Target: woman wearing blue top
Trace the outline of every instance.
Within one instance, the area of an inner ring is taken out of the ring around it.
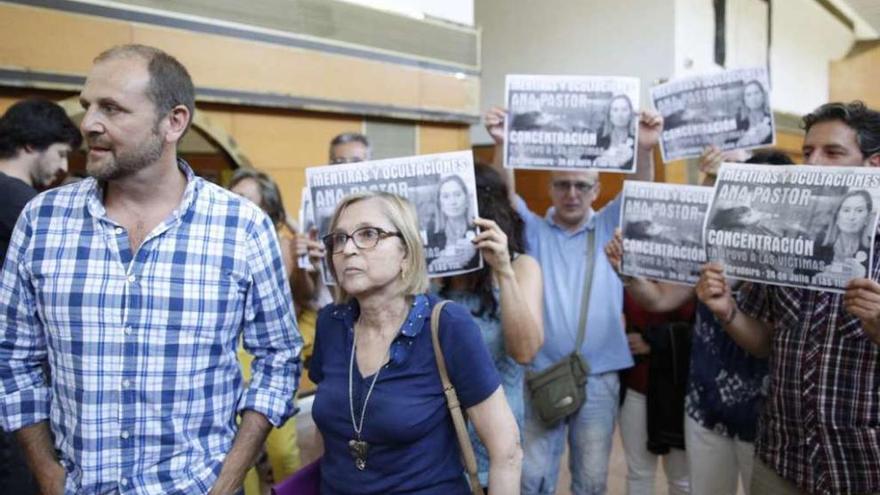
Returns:
[[[321,493],[391,494],[469,494],[452,422],[445,400],[431,342],[430,315],[437,298],[427,296],[426,266],[414,207],[402,197],[382,192],[364,192],[345,197],[337,207],[324,242],[331,257],[330,271],[337,283],[336,304],[325,307],[319,314],[310,377],[318,386],[312,414],[324,441],[325,452],[321,465]],[[440,341],[450,377],[462,406],[488,450],[490,459],[489,486],[492,493],[519,494],[521,455],[517,426],[477,326],[465,308],[452,303],[442,310],[440,325]]]
[[[523,393],[524,365],[530,362],[543,343],[543,293],[541,269],[536,260],[524,253],[523,221],[510,204],[507,186],[494,168],[479,163],[475,168],[475,176],[480,217],[473,222],[483,230],[475,240],[486,264],[479,272],[441,279],[439,292],[442,297],[458,302],[469,309],[479,327],[494,364],[500,375],[505,396],[521,429],[524,411]],[[470,432],[476,455],[480,481],[484,486],[488,486],[489,470],[489,454],[471,425]]]

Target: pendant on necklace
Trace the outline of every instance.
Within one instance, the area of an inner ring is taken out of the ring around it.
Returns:
[[[360,440],[351,439],[348,443],[350,453],[354,459],[356,468],[362,471],[366,468],[366,458],[369,447],[367,442]]]

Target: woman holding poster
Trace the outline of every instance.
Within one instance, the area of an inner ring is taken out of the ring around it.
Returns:
[[[522,428],[524,413],[524,389],[525,366],[531,362],[543,343],[543,294],[541,270],[535,259],[525,253],[524,222],[509,201],[508,189],[499,173],[490,166],[479,164],[474,168],[480,216],[475,222],[481,227],[481,232],[474,241],[482,252],[486,265],[481,270],[453,277],[437,279],[439,296],[455,301],[469,309],[479,329],[501,379],[504,392],[518,425]],[[475,451],[480,481],[485,488],[489,482],[489,454],[471,425],[469,432]]]
[[[862,277],[867,273],[866,263],[870,254],[871,230],[873,216],[873,201],[871,196],[866,190],[851,190],[843,197],[836,207],[833,218],[815,251],[816,257],[825,262],[825,270],[816,276],[848,279]]]
[[[751,80],[745,84],[743,92],[743,101],[736,118],[737,124],[737,130],[745,131],[736,144],[741,147],[752,147],[763,144],[768,144],[772,142],[772,131],[770,110],[765,89],[759,81]]]
[[[624,94],[620,94],[613,97],[610,101],[607,113],[596,142],[597,147],[606,149],[596,160],[597,166],[609,168],[631,168],[634,157],[635,129],[635,113],[631,102],[628,96]]]

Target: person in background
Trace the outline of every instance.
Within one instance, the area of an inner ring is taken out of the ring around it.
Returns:
[[[26,204],[37,195],[37,188],[42,189],[56,182],[67,170],[69,153],[80,147],[82,140],[80,132],[61,107],[50,101],[38,99],[26,99],[13,104],[0,119],[0,195],[3,199],[0,203],[0,267],[2,267],[16,221]],[[22,454],[12,436],[4,430],[0,430],[0,485],[10,493],[29,495],[38,493],[36,481],[28,470]]]
[[[251,168],[238,168],[231,178],[228,187],[231,191],[248,199],[259,207],[267,214],[274,225],[279,236],[281,250],[285,273],[290,282],[296,310],[298,315],[308,305],[314,294],[314,284],[312,278],[302,269],[298,266],[295,252],[298,236],[296,226],[291,223],[283,205],[280,190],[274,180],[265,173]]]
[[[751,476],[758,419],[768,387],[767,360],[750,355],[723,331],[720,323],[703,304],[697,304],[691,347],[691,355],[685,403],[685,441],[691,493],[696,494],[737,495],[739,482],[747,495]],[[655,313],[672,311],[693,301],[696,291],[692,286],[656,281],[639,277],[623,277],[627,295],[645,310]],[[700,158],[700,170],[705,173],[704,186],[713,186],[721,163],[744,160],[748,163],[785,165],[793,162],[786,154],[773,150],[748,153],[741,151],[723,152],[714,147],[708,147]],[[618,272],[623,253],[621,236],[619,231],[606,247],[606,256]]]
[[[329,150],[329,164],[340,164],[367,161],[371,159],[371,146],[369,140],[366,135],[360,133],[350,132],[346,132],[336,136],[331,140]]]
[[[462,495],[470,493],[463,471],[460,453],[433,350],[430,319],[437,297],[427,295],[428,279],[415,208],[401,196],[373,191],[350,195],[340,201],[331,220],[330,233],[323,239],[332,258],[331,272],[337,283],[336,304],[323,308],[318,317],[315,348],[309,374],[318,387],[313,406],[313,418],[323,438],[325,453],[321,460],[321,492],[325,494],[346,493],[428,493]],[[489,453],[489,489],[491,493],[516,495],[519,491],[521,460],[518,429],[491,358],[468,310],[453,302],[442,309],[438,336],[451,382],[457,392],[459,401]]]
[[[523,221],[510,204],[508,190],[500,174],[490,166],[477,164],[475,170],[478,204],[481,217],[474,222],[482,231],[473,241],[482,252],[485,265],[480,271],[438,280],[438,293],[443,298],[452,300],[469,309],[480,331],[501,379],[505,395],[521,431],[523,421],[524,407],[523,396],[524,366],[529,364],[543,343],[543,294],[541,270],[535,259],[525,253]],[[471,440],[475,447],[479,478],[484,487],[488,487],[489,455],[485,445],[479,440],[473,425],[469,425]]]
[[[545,341],[530,366],[530,370],[541,371],[573,353],[578,328],[579,314],[585,294],[584,279],[592,266],[592,289],[589,296],[585,339],[582,348],[577,350],[587,361],[592,371],[585,385],[587,400],[578,411],[551,427],[544,426],[526,398],[524,422],[523,492],[529,494],[555,494],[560,461],[566,442],[570,448],[571,492],[579,494],[600,494],[606,491],[608,465],[619,401],[619,371],[633,365],[621,318],[623,307],[623,288],[601,247],[610,240],[619,221],[621,201],[619,196],[599,211],[594,211],[591,206],[599,194],[599,177],[597,171],[557,171],[553,173],[549,192],[553,207],[543,217],[531,211],[520,197],[513,197],[515,208],[525,222],[526,252],[537,259],[543,271]],[[635,179],[653,180],[653,151],[662,129],[662,117],[653,112],[642,112],[640,117],[639,148]],[[494,107],[485,117],[486,129],[496,143],[496,158],[503,152],[506,111]],[[595,232],[591,260],[586,256],[589,231]]]
[[[668,375],[668,366],[658,370],[657,362],[665,357],[659,353],[670,353],[675,361],[684,360],[684,366],[679,361],[673,364],[686,372],[689,346],[677,346],[682,338],[673,335],[672,323],[693,322],[694,304],[688,301],[680,307],[664,313],[647,312],[629,294],[624,293],[624,311],[629,346],[635,361],[635,366],[621,373],[624,396],[618,419],[621,438],[627,465],[626,488],[627,495],[650,495],[654,493],[657,466],[661,457],[670,495],[682,495],[690,493],[690,484],[687,460],[684,448],[683,416],[684,387],[675,387],[676,396],[666,395],[659,400],[667,404],[666,410],[676,411],[675,425],[660,424],[670,422],[651,408],[658,402],[650,395],[659,389],[650,387],[652,379],[655,383],[670,383],[675,377],[658,376],[659,372]],[[666,433],[662,439],[655,438],[660,431]],[[665,350],[674,346],[680,347],[673,351]],[[682,385],[686,380],[686,373],[681,380]]]
[[[26,99],[13,104],[0,118],[0,192],[4,200],[0,203],[0,266],[4,260],[15,223],[25,204],[36,196],[39,189],[44,189],[61,180],[67,172],[69,153],[80,147],[82,140],[80,132],[60,106],[47,100],[37,99]]]
[[[849,282],[843,295],[833,292],[754,283],[744,287],[736,297],[720,263],[709,263],[703,267],[696,289],[697,295],[731,338],[751,354],[770,358],[769,389],[756,444],[756,458],[751,484],[751,495],[870,493],[880,493],[880,431],[877,427],[880,410],[877,380],[880,358],[880,249],[876,238],[873,253],[873,272]],[[843,103],[826,103],[803,118],[805,133],[802,148],[805,164],[827,166],[880,166],[880,113],[859,102]]]

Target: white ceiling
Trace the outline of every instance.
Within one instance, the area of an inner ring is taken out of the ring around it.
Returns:
[[[859,39],[877,39],[880,35],[880,0],[831,0],[831,3],[836,5],[839,9],[854,20],[856,24],[856,34]]]

